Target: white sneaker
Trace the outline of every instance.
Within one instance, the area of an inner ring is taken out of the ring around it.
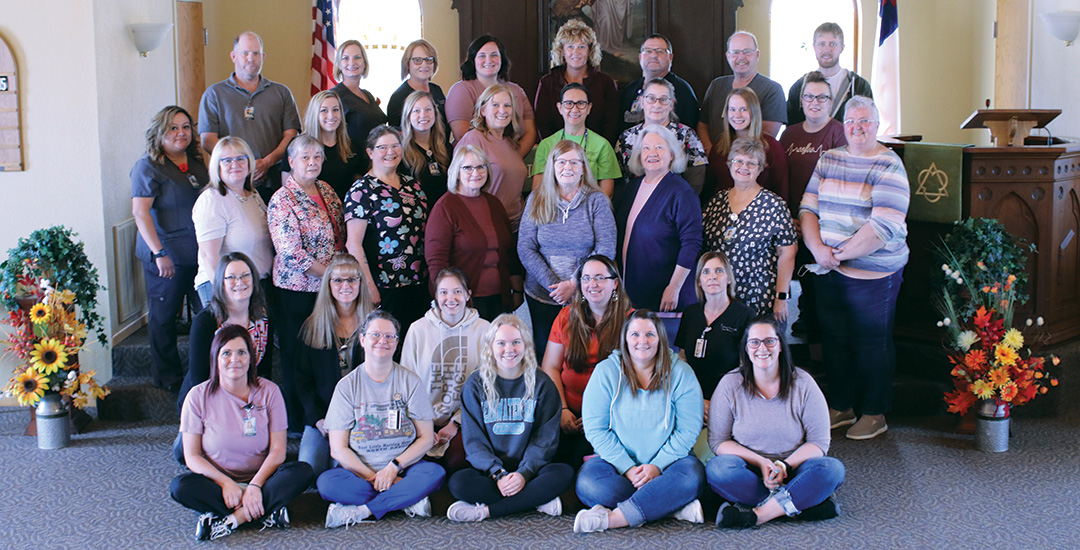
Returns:
[[[425,497],[414,504],[403,509],[403,512],[409,517],[430,517],[432,513],[431,503],[428,497]]]
[[[605,531],[608,527],[608,517],[610,510],[598,504],[587,510],[580,510],[575,517],[573,529],[575,533],[585,533]]]
[[[554,499],[536,508],[540,512],[550,516],[556,517],[562,515],[562,503],[560,497],[555,497]]]
[[[674,518],[676,519],[692,523],[700,524],[704,522],[703,510],[700,501],[696,499],[674,513]]]
[[[486,505],[480,504],[472,504],[462,501],[456,501],[448,507],[446,514],[448,519],[457,522],[478,522],[488,518],[490,513]]]
[[[325,522],[325,528],[334,528],[342,526],[348,527],[361,522],[366,519],[371,515],[366,506],[349,505],[345,505],[338,503],[330,503]]]

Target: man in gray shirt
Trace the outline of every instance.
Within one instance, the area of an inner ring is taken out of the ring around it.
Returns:
[[[262,77],[261,73],[264,57],[262,39],[254,33],[245,31],[236,38],[230,55],[235,70],[228,79],[211,85],[202,96],[199,111],[199,129],[201,144],[206,153],[211,153],[218,140],[229,135],[240,137],[251,147],[256,157],[252,159],[254,172],[253,178],[265,200],[279,184],[274,168],[283,157],[290,140],[297,135],[300,127],[298,111],[291,91],[285,86]]]
[[[697,126],[697,133],[704,146],[706,151],[710,151],[714,143],[725,129],[723,117],[725,113],[727,95],[735,88],[749,87],[757,94],[761,107],[763,132],[775,137],[787,121],[785,93],[779,84],[758,72],[759,52],[756,39],[753,34],[745,31],[738,31],[728,39],[726,58],[734,73],[732,76],[722,76],[713,80],[706,92],[701,107],[701,120]]]

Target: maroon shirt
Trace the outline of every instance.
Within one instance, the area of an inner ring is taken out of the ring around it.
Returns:
[[[814,133],[806,133],[802,123],[786,127],[779,141],[787,155],[789,180],[789,194],[787,202],[793,214],[797,214],[802,197],[808,182],[820,157],[825,151],[846,145],[843,124],[831,118],[824,128]]]

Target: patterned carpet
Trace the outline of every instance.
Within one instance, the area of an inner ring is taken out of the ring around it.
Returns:
[[[832,453],[847,466],[847,480],[836,496],[842,508],[841,518],[816,524],[784,520],[745,532],[719,531],[712,527],[716,504],[707,505],[705,526],[665,520],[639,528],[587,535],[572,534],[572,511],[557,519],[534,513],[477,524],[457,525],[442,517],[410,519],[395,513],[379,521],[331,531],[322,528],[326,505],[315,493],[305,493],[291,506],[293,529],[284,532],[244,529],[220,541],[199,544],[192,539],[196,516],[167,497],[168,482],[182,470],[168,456],[177,425],[95,420],[91,432],[73,437],[72,447],[57,451],[39,451],[34,438],[21,436],[29,415],[24,409],[0,409],[0,462],[5,470],[0,508],[0,547],[14,549],[231,547],[235,548],[414,548],[418,549],[573,548],[711,548],[716,546],[775,548],[1075,548],[1080,537],[1080,509],[1076,505],[1080,473],[1080,383],[1067,371],[1050,416],[1019,413],[1014,420],[1009,452],[997,455],[976,451],[972,437],[953,434],[954,416],[892,417],[888,434],[867,442],[848,441],[836,430]],[[1080,343],[1058,351],[1072,370],[1080,366]],[[435,501],[437,516],[451,501],[444,489]]]

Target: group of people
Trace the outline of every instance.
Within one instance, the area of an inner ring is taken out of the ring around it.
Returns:
[[[150,304],[151,371],[157,385],[179,391],[180,433],[173,452],[191,471],[173,480],[172,498],[201,513],[195,536],[218,539],[246,522],[288,528],[288,502],[311,485],[330,503],[325,526],[346,526],[395,511],[430,516],[429,496],[446,482],[456,501],[446,512],[453,521],[478,521],[534,509],[553,516],[562,514],[561,494],[573,485],[584,506],[573,523],[579,533],[636,525],[669,516],[700,524],[706,486],[726,500],[716,520],[724,528],[752,527],[784,515],[826,520],[839,512],[830,496],[844,480],[843,465],[827,455],[831,429],[851,424],[846,437],[865,440],[884,433],[894,360],[891,331],[906,248],[907,178],[900,158],[877,141],[878,113],[859,76],[837,65],[844,33],[828,22],[813,35],[820,66],[790,88],[801,122],[784,107],[782,87],[757,72],[757,40],[741,30],[729,38],[727,56],[735,75],[713,81],[700,109],[692,88],[670,70],[673,53],[666,37],[651,34],[640,47],[642,78],[621,87],[599,69],[600,49],[594,30],[574,19],[560,28],[552,47],[552,66],[532,101],[509,78],[510,62],[499,39],[484,35],[470,43],[459,81],[445,93],[431,81],[439,66],[435,47],[421,39],[406,46],[401,65],[403,82],[382,111],[379,100],[359,86],[369,70],[364,45],[351,40],[338,45],[334,69],[340,84],[311,98],[302,123],[289,89],[260,76],[264,54],[259,36],[244,32],[233,43],[234,75],[206,90],[200,106],[197,143],[192,115],[173,105],[157,113],[147,134],[147,153],[132,170],[133,205]],[[791,285],[798,265],[820,333],[829,389],[828,403],[811,375],[794,365],[785,338]],[[177,356],[175,318],[186,296],[194,312],[186,373]],[[286,438],[301,437],[299,462],[284,463]],[[277,383],[269,381],[274,347],[280,352]],[[529,323],[512,314],[527,302]],[[531,174],[523,159],[536,150]]]

